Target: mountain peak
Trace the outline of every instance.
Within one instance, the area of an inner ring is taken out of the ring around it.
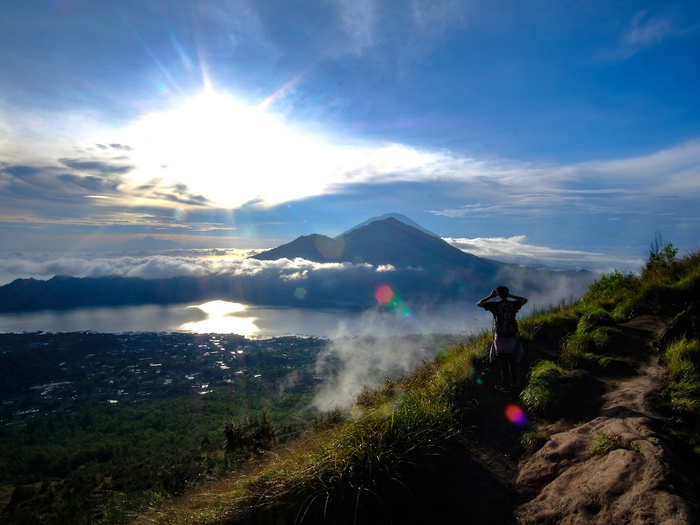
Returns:
[[[440,236],[424,228],[406,216],[398,213],[392,212],[368,219],[359,224],[358,224],[341,234],[340,237],[344,236],[356,230],[364,227],[374,222],[387,220],[388,219],[392,219],[412,227],[428,235],[439,238]]]

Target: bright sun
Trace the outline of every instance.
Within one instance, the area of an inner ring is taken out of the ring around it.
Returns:
[[[124,140],[134,146],[133,157],[136,167],[132,175],[134,185],[157,183],[165,187],[179,183],[186,184],[190,193],[203,195],[217,205],[233,208],[254,200],[270,205],[324,193],[335,184],[356,182],[402,170],[424,166],[435,159],[429,155],[395,144],[374,146],[339,145],[301,131],[287,124],[284,119],[267,112],[264,107],[247,105],[229,95],[207,90],[172,110],[147,114],[126,128]]]
[[[152,113],[141,118],[127,130],[128,137],[136,146],[134,151],[140,175],[147,179],[161,177],[166,180],[186,184],[193,193],[200,193],[222,205],[236,206],[255,198],[280,203],[294,186],[285,181],[292,166],[305,160],[301,157],[318,148],[314,140],[290,129],[280,120],[257,107],[247,106],[231,97],[211,92],[204,92],[171,111]],[[318,184],[322,181],[306,179],[295,183]]]

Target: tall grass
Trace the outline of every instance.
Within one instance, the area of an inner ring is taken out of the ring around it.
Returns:
[[[700,341],[696,339],[688,339],[684,337],[668,345],[664,355],[664,360],[669,372],[671,381],[669,386],[670,398],[673,410],[683,415],[695,418],[700,417]]]

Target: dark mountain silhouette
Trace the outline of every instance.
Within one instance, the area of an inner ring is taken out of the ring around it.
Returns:
[[[352,229],[334,238],[316,234],[300,237],[291,242],[270,250],[251,256],[257,259],[266,260],[302,258],[320,262],[347,262],[383,265],[391,264],[397,268],[416,267],[431,269],[454,267],[468,269],[474,273],[486,275],[495,273],[508,266],[463,252],[449,244],[440,238],[400,221],[393,217],[387,217]]]

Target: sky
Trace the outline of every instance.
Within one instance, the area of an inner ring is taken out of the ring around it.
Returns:
[[[150,236],[177,248],[259,250],[314,232],[335,236],[374,215],[402,213],[459,248],[494,259],[607,269],[638,269],[657,233],[686,253],[700,248],[700,5],[696,2],[484,2],[443,0],[278,2],[261,0],[104,2],[75,0],[4,1],[0,29],[0,246],[16,258],[32,252],[117,253],[132,240]]]

